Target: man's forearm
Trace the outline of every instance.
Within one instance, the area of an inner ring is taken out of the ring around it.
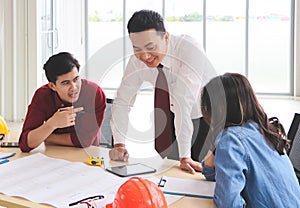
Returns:
[[[46,138],[45,142],[50,143],[69,146],[74,146],[73,142],[72,142],[70,133],[66,133],[64,134],[51,134]]]
[[[27,140],[28,146],[31,148],[35,148],[39,146],[55,129],[49,125],[48,124],[46,121],[45,123],[40,126],[37,128],[33,130],[32,130],[28,133]]]

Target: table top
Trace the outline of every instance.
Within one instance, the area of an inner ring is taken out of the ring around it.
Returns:
[[[47,156],[53,158],[64,159],[73,162],[82,162],[87,163],[88,157],[93,156],[99,156],[104,158],[105,164],[107,166],[114,166],[123,164],[127,164],[124,162],[110,161],[108,154],[109,149],[101,147],[97,147],[93,146],[86,148],[80,148],[52,145],[48,144],[46,145],[43,144],[29,153],[25,153],[21,152],[19,148],[0,148],[0,152],[15,152],[16,155],[8,159],[13,160],[31,155],[37,153],[42,153]],[[165,159],[165,160],[158,158],[129,158],[128,163],[141,162],[157,169],[158,170],[154,175],[159,177],[163,176],[180,178],[191,179],[198,179],[196,180],[205,179],[201,173],[197,173],[193,175],[181,170],[179,167],[179,161]],[[50,207],[49,205],[37,204],[28,200],[17,197],[13,197],[0,194],[0,205],[8,207],[17,208],[30,207],[43,208]],[[188,207],[192,208],[195,207],[210,208],[214,207],[213,203],[211,199],[200,198],[190,197],[184,197],[169,206],[171,208],[175,208]]]

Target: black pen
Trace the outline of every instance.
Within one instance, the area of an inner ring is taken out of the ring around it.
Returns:
[[[82,110],[74,113],[78,114],[84,114],[86,112],[84,110]],[[59,112],[66,111],[66,109],[59,108],[58,111]]]
[[[85,201],[88,200],[94,200],[92,201],[102,199],[105,197],[102,195],[94,195],[96,196],[91,196],[80,200],[69,204],[69,206],[74,206],[80,204],[80,203]]]

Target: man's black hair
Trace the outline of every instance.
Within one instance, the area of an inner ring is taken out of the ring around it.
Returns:
[[[44,64],[43,68],[45,71],[46,76],[48,81],[54,83],[55,85],[58,76],[68,73],[76,66],[79,72],[80,65],[78,61],[73,56],[73,55],[67,52],[61,52],[59,53],[54,55],[50,57],[46,63]]]
[[[154,11],[150,10],[142,10],[135,12],[130,19],[127,26],[128,32],[129,34],[132,33],[140,32],[151,29],[154,29],[159,32],[166,32],[164,24],[164,20],[162,16],[158,13]]]

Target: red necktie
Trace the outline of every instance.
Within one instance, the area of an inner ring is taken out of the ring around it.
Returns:
[[[171,132],[171,123],[170,102],[169,93],[167,80],[163,71],[162,70],[163,67],[160,63],[157,68],[159,73],[158,74],[155,86],[154,102],[155,118],[155,148],[162,158],[166,157],[170,152],[171,154],[172,137]]]

